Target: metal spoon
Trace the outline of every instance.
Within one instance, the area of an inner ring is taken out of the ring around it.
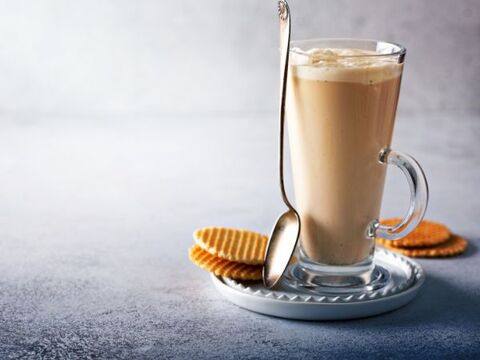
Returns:
[[[281,66],[280,83],[280,131],[279,154],[279,173],[281,194],[284,202],[289,209],[279,217],[273,229],[268,242],[263,271],[263,279],[264,285],[268,288],[272,288],[277,284],[287,267],[292,256],[299,238],[301,225],[299,215],[288,199],[285,189],[284,182],[283,155],[284,147],[285,100],[286,94],[286,85],[288,70],[290,39],[291,26],[290,21],[290,13],[287,1],[281,0],[278,3],[278,7],[280,22],[280,62]]]

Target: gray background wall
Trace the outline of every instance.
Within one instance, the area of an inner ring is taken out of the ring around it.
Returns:
[[[166,113],[182,114],[223,112],[270,112],[275,110],[277,99],[277,33],[276,4],[275,0],[258,0],[106,1],[25,0],[21,1],[2,1],[0,5],[0,115],[20,118],[26,113],[49,115],[131,115],[154,116]],[[400,110],[480,110],[480,7],[477,0],[422,0],[387,1],[383,0],[336,1],[291,0],[294,39],[328,36],[378,38],[403,43],[409,49],[400,106]]]

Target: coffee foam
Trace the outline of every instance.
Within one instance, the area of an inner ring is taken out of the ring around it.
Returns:
[[[401,75],[403,65],[399,64],[396,56],[383,56],[374,51],[355,49],[316,48],[306,51],[296,48],[292,48],[290,54],[290,70],[295,77],[312,80],[331,81],[355,82],[367,84],[371,84],[380,82],[397,77]]]

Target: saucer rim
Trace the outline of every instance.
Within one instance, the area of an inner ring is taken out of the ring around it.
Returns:
[[[426,276],[422,267],[415,260],[381,247],[377,247],[376,252],[385,252],[385,255],[393,255],[398,261],[402,260],[412,267],[413,282],[409,286],[394,293],[372,298],[358,299],[351,302],[347,300],[335,301],[325,301],[293,300],[287,295],[280,299],[276,297],[275,292],[265,289],[268,293],[257,294],[246,292],[246,288],[238,289],[226,283],[222,277],[211,274],[211,278],[217,290],[231,302],[242,308],[258,313],[276,317],[301,320],[337,320],[351,319],[372,316],[387,312],[392,311],[405,305],[414,299],[425,282]],[[301,292],[297,295],[317,297],[324,297],[321,295],[309,295]],[[261,310],[265,305],[271,305],[272,307]],[[346,309],[352,310],[348,313],[341,313]],[[295,295],[294,291],[287,293]],[[309,317],[309,311],[313,311]],[[283,291],[275,291],[278,293]]]

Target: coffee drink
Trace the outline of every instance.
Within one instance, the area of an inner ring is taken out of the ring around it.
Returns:
[[[382,149],[390,147],[401,79],[402,65],[397,60],[373,51],[354,49],[314,49],[307,51],[293,48],[291,52],[286,107],[296,205],[301,218],[301,249],[308,258],[320,264],[333,265],[349,265],[358,263],[369,256],[373,250],[374,242],[368,241],[366,233],[370,223],[379,217],[387,165],[380,163],[379,158]]]

